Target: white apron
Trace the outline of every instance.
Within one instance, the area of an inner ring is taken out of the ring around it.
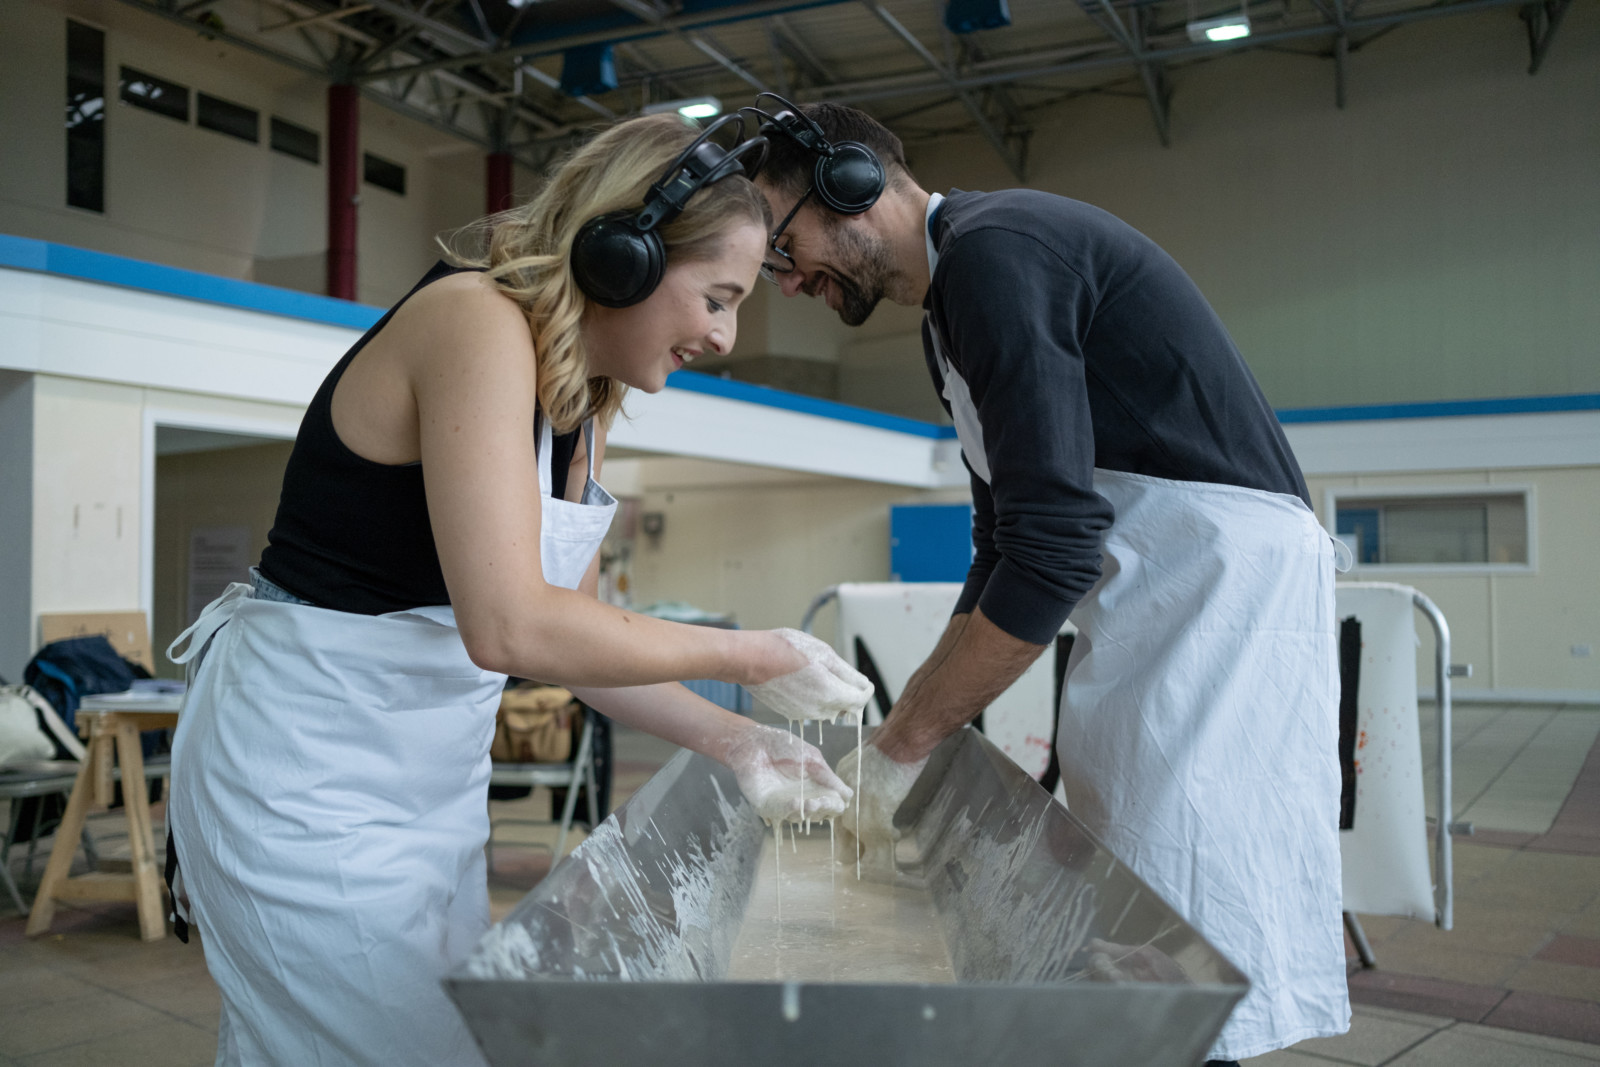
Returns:
[[[1298,498],[1243,488],[1096,470],[1094,488],[1114,507],[1115,521],[1104,537],[1102,575],[1070,616],[1078,629],[1063,690],[1057,747],[1068,805],[1110,848],[1249,977],[1252,990],[1236,1008],[1207,1058],[1245,1059],[1310,1038],[1345,1033],[1350,1020],[1343,944],[1339,840],[1338,678],[1333,599],[1334,546],[1311,512]],[[987,482],[980,424],[961,376],[935,347],[963,450]]]
[[[168,811],[186,899],[223,1001],[216,1063],[292,1067],[361,1064],[427,1067],[483,1062],[439,981],[489,927],[484,848],[488,835],[489,748],[504,676],[478,668],[467,655],[448,605],[369,617],[254,597],[250,585],[234,584],[168,651],[175,662],[186,662],[212,642],[194,676],[173,744],[173,791]],[[540,432],[541,548],[545,581],[572,589],[580,583],[609,525],[616,501],[593,481],[593,425],[586,425],[591,473],[580,505],[550,497],[551,434],[546,423]]]

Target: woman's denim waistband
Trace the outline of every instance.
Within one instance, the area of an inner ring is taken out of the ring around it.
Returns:
[[[252,567],[250,571],[251,579],[256,597],[263,600],[306,605],[311,605],[312,602],[296,596],[276,584],[262,574],[258,568]]]

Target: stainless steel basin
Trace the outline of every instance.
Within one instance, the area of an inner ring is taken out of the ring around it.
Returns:
[[[955,983],[728,980],[730,952],[748,915],[763,845],[772,838],[723,767],[687,751],[676,756],[490,932],[445,983],[492,1066],[691,1065],[711,1067],[1049,1064],[1067,1067],[1194,1067],[1248,987],[1243,976],[1068,813],[976,731],[964,729],[941,745],[901,811],[900,878],[929,891],[954,972]],[[832,763],[854,747],[855,729],[828,727],[822,745]]]

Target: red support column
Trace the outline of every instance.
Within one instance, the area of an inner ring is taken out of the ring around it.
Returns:
[[[328,89],[328,204],[327,295],[348,300],[356,299],[357,237],[357,208],[360,176],[359,125],[359,91],[355,85],[333,84]]]
[[[507,210],[513,206],[513,174],[511,154],[506,152],[493,152],[486,155],[486,212],[491,214]]]

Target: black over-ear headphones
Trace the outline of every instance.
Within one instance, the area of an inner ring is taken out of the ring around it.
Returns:
[[[887,178],[886,170],[874,151],[858,141],[830,142],[821,127],[787,99],[770,92],[763,92],[757,96],[757,106],[742,109],[760,117],[759,133],[768,137],[778,134],[796,142],[816,155],[813,173],[814,194],[829,209],[842,215],[858,215],[870,209],[885,189]],[[769,114],[758,106],[768,96],[782,107],[774,114]]]
[[[735,173],[753,177],[765,159],[768,144],[764,137],[743,138],[744,119],[731,114],[715,121],[681,152],[650,187],[641,208],[616,211],[590,219],[580,229],[571,247],[570,262],[576,282],[588,298],[606,307],[627,307],[645,300],[660,283],[666,268],[666,251],[658,229],[674,220],[698,191]],[[716,132],[735,122],[740,127],[733,147],[725,149],[711,139]],[[757,154],[748,166],[743,158],[752,153]]]

